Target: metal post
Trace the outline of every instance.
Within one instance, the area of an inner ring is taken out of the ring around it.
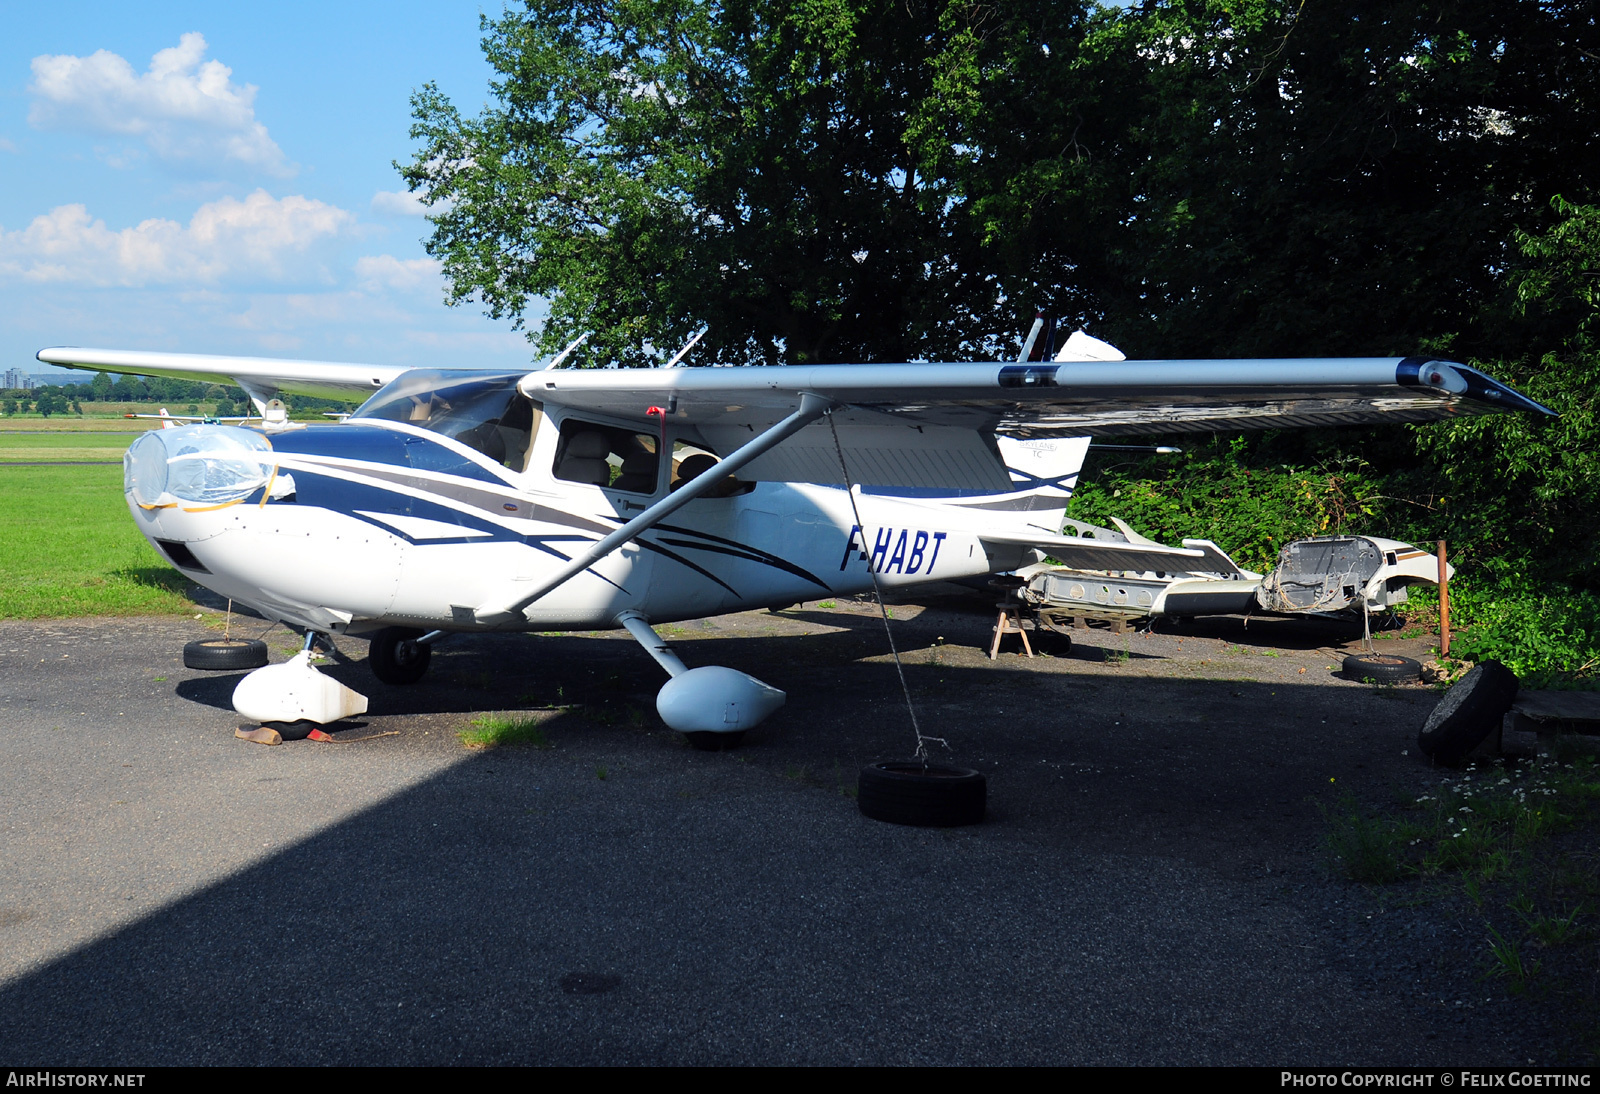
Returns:
[[[1446,541],[1442,539],[1437,541],[1438,579],[1441,646],[1441,656],[1448,656],[1450,647],[1448,572],[1446,557]]]

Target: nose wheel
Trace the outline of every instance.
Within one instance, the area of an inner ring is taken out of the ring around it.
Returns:
[[[378,631],[370,641],[368,661],[374,674],[381,683],[397,686],[410,685],[420,680],[428,669],[431,659],[432,646],[416,641],[424,635],[422,631],[410,628],[390,627]]]

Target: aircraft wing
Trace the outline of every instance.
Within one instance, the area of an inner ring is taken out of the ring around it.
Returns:
[[[647,421],[647,406],[665,406],[674,418],[712,429],[758,430],[791,412],[802,393],[811,392],[849,406],[837,419],[861,424],[958,427],[1025,437],[1105,436],[1426,421],[1504,410],[1552,412],[1469,366],[1418,357],[1382,358],[934,364],[882,364],[628,370],[544,370],[525,377],[522,388],[535,398],[575,408]]]
[[[36,356],[40,361],[65,367],[113,373],[163,377],[211,383],[234,383],[261,402],[280,393],[359,402],[407,370],[401,367],[345,363],[160,352],[60,347],[41,350]]]
[[[839,484],[841,448],[853,482],[876,486],[925,487],[1002,492],[1013,487],[992,439],[996,434],[1024,438],[1131,435],[1426,421],[1505,410],[1553,413],[1469,366],[1414,357],[1392,358],[838,365],[630,370],[544,370],[526,375],[520,387],[536,400],[656,425],[646,410],[660,407],[675,421],[696,426],[709,445],[726,454],[792,412],[803,394],[812,393],[842,405],[833,415],[806,427],[744,467],[741,478]]]

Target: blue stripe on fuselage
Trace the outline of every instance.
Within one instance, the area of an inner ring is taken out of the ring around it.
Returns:
[[[508,480],[469,458],[435,441],[384,427],[348,424],[318,425],[271,435],[273,450],[281,453],[363,461],[441,473],[501,485],[508,485]]]
[[[292,470],[295,487],[295,505],[321,508],[379,526],[412,543],[524,541],[524,537],[499,524],[462,510],[372,483],[355,481],[335,474],[326,474],[308,470],[302,465]],[[462,527],[465,532],[485,533],[478,535],[463,535],[460,539],[442,538],[416,539],[390,526],[363,515],[363,511],[413,516]]]

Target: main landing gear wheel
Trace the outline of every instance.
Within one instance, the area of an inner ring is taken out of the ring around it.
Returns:
[[[1421,664],[1412,659],[1396,655],[1377,653],[1363,653],[1347,656],[1341,665],[1346,678],[1382,684],[1404,682],[1420,678]]]
[[[986,808],[986,777],[974,770],[910,760],[875,763],[861,770],[858,786],[858,806],[861,813],[872,819],[911,826],[948,827],[976,824],[983,819]]]
[[[1428,717],[1418,737],[1419,749],[1438,764],[1452,766],[1461,763],[1495,728],[1512,705],[1519,689],[1519,682],[1514,673],[1497,660],[1487,660],[1475,666],[1445,694]]]
[[[735,749],[741,743],[745,735],[743,729],[727,732],[705,731],[695,731],[685,732],[684,736],[693,749],[701,751],[719,751]]]
[[[205,639],[188,642],[184,647],[184,663],[187,668],[207,670],[250,670],[266,666],[269,660],[268,647],[264,641],[251,639]]]
[[[368,661],[373,673],[380,682],[397,687],[416,683],[426,672],[430,664],[432,647],[415,642],[424,632],[411,628],[390,627],[378,631],[370,641]]]

